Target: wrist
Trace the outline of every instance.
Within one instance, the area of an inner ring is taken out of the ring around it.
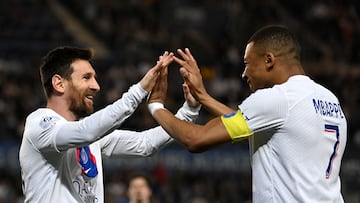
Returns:
[[[142,93],[140,94],[147,95],[150,93],[145,89],[144,89],[140,82],[137,83],[133,86],[137,86],[136,87],[138,90],[139,91]]]
[[[149,103],[148,105],[148,109],[151,115],[153,115],[155,111],[159,110],[160,109],[165,109],[164,104],[163,104],[159,102],[152,102],[154,103]]]
[[[188,104],[188,102],[185,102],[183,106],[184,110],[189,111],[195,113],[197,113],[201,108],[201,104],[196,105],[198,106],[193,107]]]
[[[200,108],[201,110],[201,105],[195,106],[197,107],[192,107],[186,102],[184,102],[183,106],[179,109],[175,116],[180,119],[183,120],[190,122],[195,122],[199,114]]]
[[[201,104],[203,104],[207,102],[211,97],[209,94],[208,95],[206,91],[205,93],[199,94],[197,98],[198,102]]]

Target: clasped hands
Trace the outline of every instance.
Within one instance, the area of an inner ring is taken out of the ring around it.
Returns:
[[[177,57],[171,52],[165,51],[163,55],[159,56],[157,63],[153,69],[155,69],[154,73],[157,77],[154,83],[153,88],[151,89],[147,100],[150,113],[152,114],[158,109],[164,108],[164,104],[166,99],[166,95],[168,86],[168,82],[167,78],[168,74],[168,67],[173,61],[180,65],[180,73],[184,80],[184,82],[182,85],[185,100],[188,105],[193,108],[197,108],[200,104],[201,100],[207,93],[204,87],[200,70],[195,59],[188,48],[185,48],[185,50],[178,49],[177,52],[181,58]]]

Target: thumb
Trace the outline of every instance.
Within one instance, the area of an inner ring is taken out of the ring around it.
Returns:
[[[185,83],[182,84],[183,91],[185,96],[189,94],[190,94],[190,90],[187,84]]]
[[[190,73],[186,68],[182,67],[181,66],[180,70],[179,70],[182,77],[187,80],[189,78],[190,74]]]

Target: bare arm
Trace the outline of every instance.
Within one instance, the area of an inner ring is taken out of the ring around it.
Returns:
[[[185,146],[189,151],[194,152],[201,152],[224,143],[231,142],[231,139],[222,122],[220,117],[215,118],[204,125],[199,125],[183,121],[175,117],[172,113],[165,109],[160,109],[155,111],[153,115],[155,119],[168,133],[171,136],[177,141]]]
[[[150,111],[155,119],[163,128],[172,137],[179,142],[186,146],[187,149],[192,152],[199,152],[204,151],[215,146],[232,141],[221,121],[220,117],[215,118],[203,126],[194,124],[187,122],[181,120],[177,118],[170,112],[165,109],[151,109],[150,105],[157,103],[164,104],[165,97],[167,89],[167,69],[163,68],[161,73],[148,100],[149,106]],[[185,84],[184,87],[188,87]]]

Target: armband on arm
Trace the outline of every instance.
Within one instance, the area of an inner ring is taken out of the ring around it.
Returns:
[[[238,110],[230,114],[228,114],[221,116],[221,119],[229,135],[233,141],[238,141],[248,137],[252,135],[253,133],[248,126],[240,110]]]

